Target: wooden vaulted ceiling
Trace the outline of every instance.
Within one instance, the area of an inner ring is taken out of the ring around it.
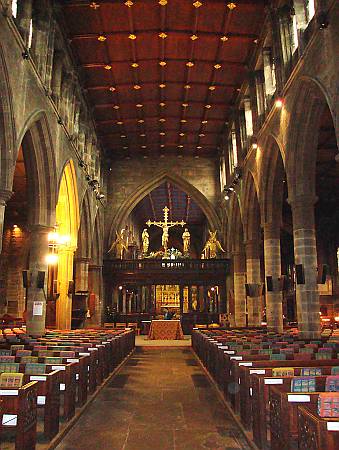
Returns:
[[[65,25],[93,111],[98,133],[106,155],[111,158],[130,157],[135,155],[150,156],[171,154],[212,156],[217,154],[219,145],[233,105],[247,73],[249,59],[255,48],[264,16],[265,0],[241,0],[232,2],[225,0],[108,0],[87,1],[61,0]]]

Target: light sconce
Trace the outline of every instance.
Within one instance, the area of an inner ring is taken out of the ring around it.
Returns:
[[[283,103],[284,103],[282,98],[277,98],[275,101],[275,107],[277,108],[281,108],[283,107]]]

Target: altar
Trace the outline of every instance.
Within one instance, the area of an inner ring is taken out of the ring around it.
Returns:
[[[149,333],[148,338],[152,340],[180,340],[184,339],[184,337],[181,325],[180,320],[152,320],[152,321]]]

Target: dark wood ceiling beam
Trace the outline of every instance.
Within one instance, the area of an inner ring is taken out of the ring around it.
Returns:
[[[115,101],[114,103],[107,103],[97,104],[93,105],[93,108],[99,109],[106,108],[112,108],[116,105]],[[195,101],[189,100],[189,105],[188,110],[191,105],[197,106],[201,105],[204,106],[206,102],[202,101]],[[223,107],[228,106],[223,102],[211,102],[211,106],[217,106],[215,107],[221,106]],[[180,100],[166,100],[166,104],[180,104],[183,102]],[[143,108],[147,105],[156,104],[160,104],[156,101],[145,101],[141,104],[143,104]],[[119,105],[121,106],[136,106],[136,102],[124,102]],[[137,109],[142,111],[142,107]],[[164,114],[164,110],[162,110],[162,114]]]
[[[222,65],[230,67],[246,67],[247,64],[244,62],[232,61],[222,60],[217,61]],[[103,68],[108,64],[105,62],[89,63],[82,64],[78,67],[85,69],[98,68]],[[184,58],[167,58],[166,61],[167,63],[174,62],[181,62],[186,63],[188,59]],[[148,59],[139,59],[138,62],[139,64],[145,62],[150,63],[148,62],[153,62],[158,63],[159,60],[154,58],[150,58]],[[134,61],[120,60],[116,61],[110,62],[111,65],[118,64],[129,64]],[[205,60],[199,58],[196,62],[200,63],[211,64],[211,65],[215,64],[215,60]],[[106,72],[113,72],[110,70]]]
[[[110,132],[108,133],[98,133],[98,137],[102,137],[119,136],[123,133],[119,132]],[[167,133],[178,133],[178,128],[172,128],[170,129],[165,129],[166,134]],[[158,128],[156,129],[147,129],[145,130],[145,134],[150,133],[155,133],[159,132]],[[195,131],[186,130],[185,135],[185,136],[196,135],[197,132]],[[205,137],[214,136],[217,134],[215,132],[211,132],[205,131]],[[133,130],[132,133],[135,133],[135,130]],[[123,134],[129,133],[129,131],[128,131]]]
[[[268,5],[270,1],[266,0],[236,0],[235,4],[236,3],[238,7],[251,7],[255,8],[260,5]],[[59,0],[65,7],[89,7],[91,2],[87,0]],[[100,5],[106,5],[119,4],[122,6],[123,4],[121,0],[97,0],[94,2]],[[208,0],[208,4],[219,4],[226,7],[225,0]]]
[[[128,141],[124,142],[124,145],[120,145],[116,144],[116,146],[112,147],[109,148],[114,149],[122,149],[123,147],[127,147],[131,146],[133,148],[137,148],[141,150],[144,150],[141,145],[135,143],[129,144]],[[147,142],[142,145],[146,145],[149,148],[157,148],[160,146],[160,142]],[[169,142],[165,143],[165,149],[166,147],[170,147],[172,148],[177,147],[177,142]],[[216,145],[208,144],[202,146],[203,149],[216,149]],[[183,148],[196,148],[196,144],[187,144],[183,146],[185,147]]]
[[[117,119],[110,119],[108,120],[96,120],[96,123],[101,124],[115,124],[117,123]],[[133,118],[121,119],[121,121],[126,122],[136,121],[139,120],[137,116],[136,118]],[[194,122],[201,121],[201,118],[198,118],[186,117],[186,120]],[[226,119],[214,118],[209,120],[212,122],[224,122],[225,120]],[[144,119],[147,120],[159,120],[159,116],[151,116]],[[166,120],[168,119],[172,119],[179,120],[178,116],[166,116]],[[225,108],[227,108],[227,105],[225,105]]]
[[[109,91],[110,85],[99,85],[97,86],[90,86],[83,89],[85,92],[88,91],[105,90]],[[236,84],[232,84],[228,83],[223,84],[221,83],[215,83],[212,85],[217,88],[234,89],[240,87]],[[191,89],[195,86],[204,86],[209,87],[208,83],[198,82],[190,82]],[[114,85],[117,91],[119,87],[129,87],[127,86],[133,87],[133,83],[119,83]],[[160,80],[154,80],[156,81],[144,82],[141,84],[144,86],[149,86],[147,85],[153,86],[158,84]],[[182,85],[184,82],[170,81],[166,81],[166,85]],[[165,103],[169,101],[166,99]]]

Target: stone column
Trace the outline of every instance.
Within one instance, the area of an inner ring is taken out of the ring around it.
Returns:
[[[71,329],[72,301],[72,293],[69,292],[69,282],[73,280],[73,261],[75,248],[71,246],[61,246],[58,252],[58,273],[59,291],[60,295],[56,304],[56,325],[58,329]]]
[[[179,287],[180,304],[180,312],[181,316],[183,314],[184,298],[184,286],[180,284]]]
[[[90,293],[95,294],[95,310],[94,314],[90,319],[90,325],[102,325],[103,321],[103,300],[104,294],[103,283],[102,266],[94,265],[89,265],[88,269],[89,287]]]
[[[301,264],[304,272],[305,284],[296,283],[296,296],[298,325],[301,335],[305,338],[319,338],[321,330],[319,316],[320,305],[319,302],[319,295],[317,283],[317,258],[316,237],[314,219],[314,204],[316,200],[313,196],[304,195],[293,199],[290,202],[292,210],[293,220],[294,252],[296,266]]]
[[[227,311],[227,296],[226,291],[227,293],[226,286],[226,282],[224,283],[222,283],[219,288],[219,297],[218,308],[217,312],[220,313],[226,313]]]
[[[113,308],[114,307],[116,307],[116,310],[119,311],[119,290],[117,285],[116,284],[113,288],[112,299],[111,299]]]
[[[52,230],[51,228],[39,225],[31,226],[29,262],[29,276],[30,282],[27,291],[27,304],[26,317],[27,333],[33,336],[42,336],[45,332],[46,306],[46,298],[48,270],[48,266],[46,261],[46,257],[49,251],[48,234]],[[45,272],[43,288],[38,287],[38,280],[39,272]]]
[[[260,259],[259,252],[259,244],[257,239],[246,241],[246,261],[247,279],[247,283],[250,284],[260,285],[261,283]],[[260,326],[262,318],[262,311],[261,298],[258,292],[258,295],[251,297],[247,297],[248,325],[249,326]]]
[[[244,252],[234,252],[233,255],[234,279],[234,316],[235,326],[240,327],[246,327],[246,292],[245,288],[246,278],[246,273],[245,264],[246,266],[245,256]]]
[[[0,190],[0,253],[1,255],[2,247],[3,233],[4,221],[4,217],[5,213],[6,203],[10,198],[12,195],[12,191],[6,190]]]
[[[89,264],[90,258],[86,258],[76,257],[74,263],[75,261],[75,291],[88,291],[88,276]]]
[[[269,330],[275,331],[281,333],[283,330],[283,322],[282,291],[280,290],[281,266],[280,237],[280,226],[272,223],[266,223],[264,226],[264,252],[265,274],[266,277],[270,276],[272,279],[272,290],[269,291],[267,287],[267,278],[266,279],[266,308],[267,326]]]

